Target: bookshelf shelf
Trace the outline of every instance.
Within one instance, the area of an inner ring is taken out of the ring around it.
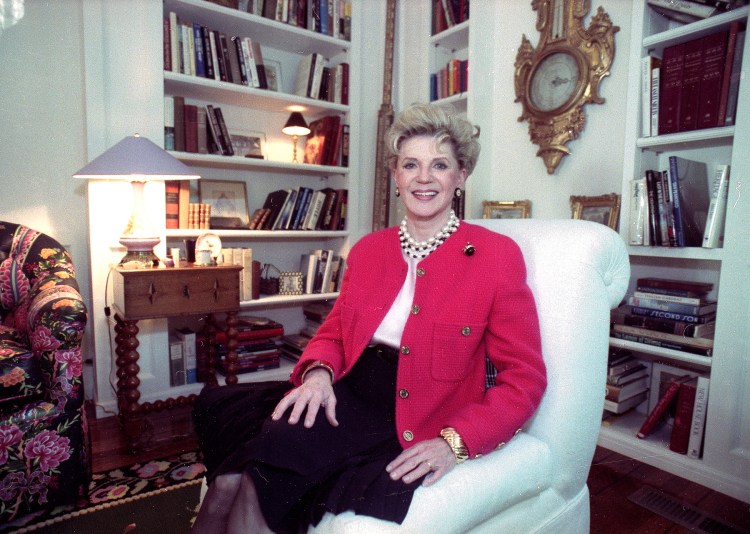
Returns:
[[[431,36],[430,41],[431,46],[443,48],[449,51],[455,51],[456,49],[465,48],[468,41],[469,27],[469,19],[459,24],[453,26],[435,35]]]
[[[292,230],[231,230],[215,229],[207,230],[185,229],[170,229],[165,231],[168,238],[181,238],[196,237],[203,233],[210,232],[224,238],[252,240],[306,240],[339,239],[349,236],[349,232],[344,230],[338,231],[314,231]]]
[[[306,175],[318,177],[324,177],[332,175],[349,175],[349,168],[345,167],[303,164],[270,160],[208,154],[202,154],[170,151],[172,155],[184,163],[191,165],[230,169],[242,169],[258,171],[267,171],[283,173],[294,173],[300,175]]]
[[[702,163],[708,168],[706,190],[710,193],[715,169],[720,165],[730,165],[730,196],[726,212],[723,247],[710,249],[699,247],[628,246],[631,262],[631,291],[635,289],[637,278],[658,277],[714,284],[708,298],[718,301],[712,356],[708,357],[612,338],[610,347],[629,350],[647,366],[659,363],[698,372],[710,379],[702,460],[695,460],[669,450],[669,429],[662,429],[662,434],[645,440],[636,439],[635,433],[646,417],[644,404],[631,412],[603,421],[599,441],[601,445],[750,503],[750,483],[745,475],[750,472],[750,456],[736,453],[739,449],[750,450],[750,420],[741,408],[750,385],[746,360],[737,357],[750,352],[750,342],[738,333],[746,330],[750,315],[745,298],[750,291],[750,280],[747,276],[746,247],[750,237],[748,200],[736,190],[750,169],[746,146],[750,146],[750,85],[746,81],[747,66],[750,62],[750,43],[746,39],[744,47],[735,51],[742,59],[735,120],[733,125],[643,138],[641,105],[630,106],[627,113],[620,229],[621,236],[628,243],[631,212],[631,180],[642,178],[646,171],[667,169],[670,155]],[[648,0],[633,3],[628,91],[632,102],[650,102],[650,98],[642,98],[641,83],[642,59],[651,54],[660,56],[666,47],[689,42],[729,29],[734,21],[741,21],[746,29],[750,10],[748,6],[689,24],[681,24],[669,20],[650,7]]]

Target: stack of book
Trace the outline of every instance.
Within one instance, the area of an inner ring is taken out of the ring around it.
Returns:
[[[306,304],[303,308],[303,312],[305,316],[305,325],[299,333],[285,336],[280,350],[282,355],[294,361],[298,361],[303,352],[310,340],[314,337],[322,323],[331,311],[333,304],[326,302],[315,302]]]
[[[616,349],[612,349],[609,354],[604,408],[608,413],[621,414],[639,405],[647,399],[649,387],[649,369],[635,358],[631,352]]]
[[[659,363],[654,363],[654,377],[652,392],[653,398],[649,401],[650,409],[648,415],[636,434],[639,439],[645,439],[665,423],[669,428],[669,448],[674,452],[699,459],[702,454],[710,379],[698,373]]]
[[[240,316],[236,328],[238,345],[236,349],[237,355],[237,374],[260,371],[270,369],[280,368],[280,355],[279,342],[284,334],[284,328],[282,324],[266,317]],[[217,354],[219,358],[218,371],[226,375],[226,368],[227,340],[225,325],[220,328],[215,337]]]
[[[670,134],[701,129],[733,125],[735,121],[739,84],[741,77],[742,55],[746,30],[742,21],[733,21],[728,29],[685,42],[665,47],[661,55],[653,54],[645,56],[642,60],[642,133],[644,137]],[[662,2],[674,5],[695,5],[689,1],[649,0],[650,3]],[[706,9],[715,9],[708,6],[701,6]]]
[[[209,104],[204,106],[186,103],[184,97],[176,95],[164,95],[165,149],[183,152],[232,156],[236,154],[234,143],[240,142],[237,136],[230,135],[223,113],[220,107]],[[247,157],[263,157],[252,155]]]
[[[342,189],[326,188],[316,191],[308,187],[301,186],[294,188],[277,190],[269,193],[262,208],[258,209],[252,214],[248,230],[343,230],[346,226],[346,220],[348,197],[348,190]]]
[[[713,351],[715,322],[717,302],[707,297],[714,284],[659,278],[638,278],[636,289],[627,299],[627,305],[622,305],[611,312],[612,336],[620,339],[707,356],[711,356]]]
[[[655,11],[669,19],[684,23],[690,23],[710,17],[748,4],[748,0],[648,0],[648,3]]]
[[[246,0],[242,1],[234,0],[210,0],[216,3],[225,4],[230,3],[234,9],[243,8],[248,12],[273,20],[313,31],[341,39],[350,40],[351,36],[351,0],[338,0],[334,2],[327,0]]]
[[[307,294],[320,293],[331,293],[339,291],[343,278],[343,274],[346,262],[340,255],[335,254],[332,249],[313,249],[309,253],[301,255],[299,271],[303,273],[303,292]]]

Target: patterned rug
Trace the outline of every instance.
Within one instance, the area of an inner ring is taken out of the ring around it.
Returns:
[[[19,518],[10,525],[0,525],[0,532],[16,532],[20,534],[51,526],[81,516],[191,486],[200,486],[205,470],[196,451],[182,454],[112,470],[108,472],[94,474],[93,479],[90,483],[88,501]],[[133,531],[144,532],[140,528]]]

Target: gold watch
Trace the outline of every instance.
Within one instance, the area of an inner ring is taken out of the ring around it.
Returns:
[[[440,436],[445,440],[452,450],[456,459],[456,463],[459,464],[467,460],[469,456],[468,450],[458,432],[453,427],[447,427],[440,431]]]

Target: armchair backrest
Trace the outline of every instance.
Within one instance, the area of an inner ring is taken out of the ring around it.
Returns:
[[[554,480],[558,490],[567,497],[566,490],[575,491],[585,482],[596,445],[604,401],[609,331],[609,310],[619,304],[628,286],[630,274],[628,255],[623,241],[617,233],[602,224],[579,220],[546,220],[528,219],[512,220],[485,219],[470,221],[511,237],[520,246],[526,262],[528,283],[535,297],[540,321],[543,354],[548,373],[548,387],[538,411],[524,430],[548,444],[554,463],[565,476]]]

